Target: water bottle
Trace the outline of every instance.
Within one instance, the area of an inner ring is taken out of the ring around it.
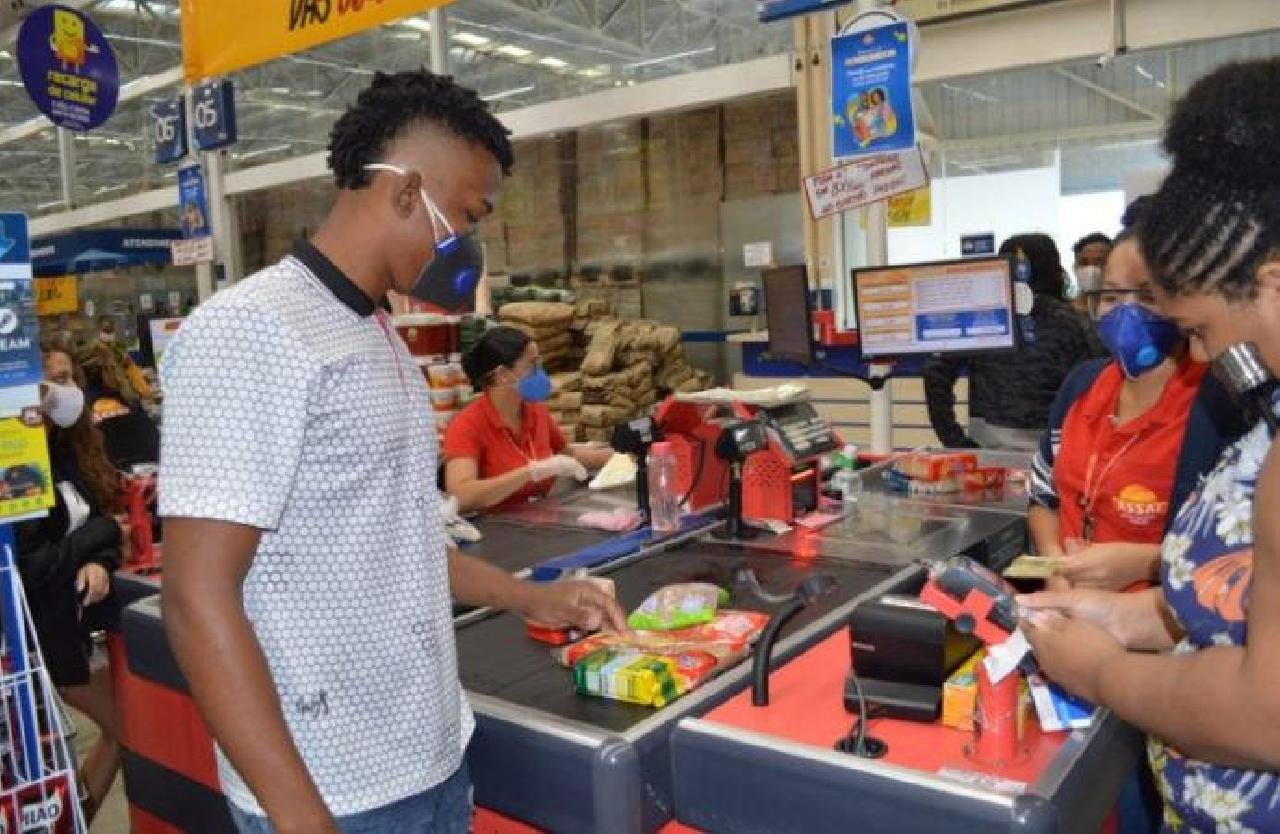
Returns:
[[[648,461],[648,479],[651,511],[650,526],[654,532],[665,533],[675,532],[680,529],[680,497],[677,481],[677,462],[672,445],[668,442],[658,442],[651,445]]]

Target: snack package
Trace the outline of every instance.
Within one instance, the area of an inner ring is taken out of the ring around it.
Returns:
[[[642,652],[663,653],[694,649],[712,654],[723,667],[741,658],[767,625],[769,615],[748,611],[725,610],[719,612],[712,622],[672,631],[656,632],[639,631],[628,634],[603,633],[590,636],[576,643],[553,651],[553,656],[562,665],[571,667],[587,656],[604,648],[627,649]]]
[[[713,619],[720,604],[722,595],[727,595],[717,586],[707,583],[687,583],[665,586],[652,594],[628,617],[628,624],[632,629],[647,631],[667,631],[709,622]]]
[[[696,649],[691,649],[659,654],[647,653],[631,649],[601,649],[589,655],[573,667],[577,693],[660,708],[693,689],[714,674],[721,662],[713,653]]]

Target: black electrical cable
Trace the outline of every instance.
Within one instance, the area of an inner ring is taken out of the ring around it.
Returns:
[[[702,439],[698,439],[698,445],[699,451],[697,464],[689,487],[687,491],[681,498],[677,506],[681,507],[685,506],[700,483],[704,473],[706,458],[706,441]]]

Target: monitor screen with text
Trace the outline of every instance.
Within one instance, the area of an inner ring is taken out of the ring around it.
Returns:
[[[997,257],[854,270],[852,277],[862,355],[872,358],[944,353],[969,354],[1013,349],[1017,346],[1011,258]]]

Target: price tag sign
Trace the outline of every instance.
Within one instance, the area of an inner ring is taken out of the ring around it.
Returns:
[[[160,103],[152,107],[151,112],[153,127],[153,138],[155,145],[155,159],[158,165],[179,162],[188,155],[187,129],[184,100],[181,96],[176,99]]]
[[[172,257],[174,266],[193,266],[204,263],[211,263],[214,259],[214,251],[212,237],[204,237],[175,241],[171,242]]]
[[[208,151],[226,147],[237,142],[237,126],[233,83],[228,80],[206,82],[196,87],[192,94],[192,113],[195,143],[198,149]]]

